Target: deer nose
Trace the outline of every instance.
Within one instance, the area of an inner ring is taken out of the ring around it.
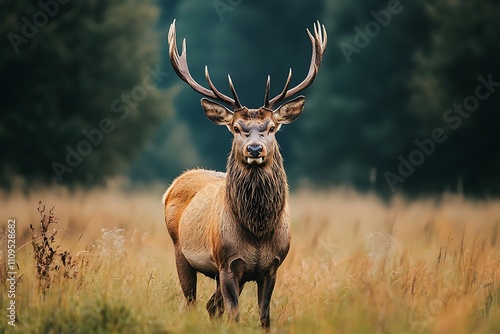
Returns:
[[[261,154],[263,150],[263,146],[261,145],[248,145],[247,148],[248,153],[249,153],[252,158],[256,158]]]

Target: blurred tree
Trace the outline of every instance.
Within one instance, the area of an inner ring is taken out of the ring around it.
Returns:
[[[36,2],[21,0],[14,2],[0,2],[0,9],[4,17],[0,25],[0,35],[5,36],[0,53],[0,75],[4,82],[1,89],[0,138],[1,142],[0,181],[3,186],[9,186],[12,176],[21,176],[29,181],[76,183],[91,185],[124,170],[128,162],[137,154],[158,124],[169,112],[169,95],[157,88],[169,75],[158,68],[158,34],[153,30],[159,12],[152,1],[88,1],[82,2],[44,1]]]
[[[446,140],[442,143],[437,143],[435,151],[404,186],[411,188],[425,185],[431,191],[455,190],[482,195],[500,194],[500,133],[497,128],[500,121],[499,107],[500,103],[500,19],[500,2],[491,0],[466,2],[444,0],[440,1],[430,0],[424,2],[426,13],[433,27],[426,47],[416,54],[417,66],[412,75],[412,90],[411,109],[420,118],[422,125],[419,132],[419,138],[429,138],[434,128],[441,128],[445,131]]]
[[[136,182],[139,181],[146,183],[156,182],[159,178],[163,181],[170,181],[188,168],[193,168],[200,160],[197,150],[191,137],[191,130],[186,124],[178,120],[163,123],[153,141],[148,142],[144,150],[131,167],[128,173]]]
[[[463,190],[467,192],[498,189],[498,139],[495,129],[498,113],[493,112],[500,94],[494,93],[479,105],[478,110],[466,118],[462,116],[460,126],[455,130],[450,127],[457,124],[443,119],[444,113],[456,103],[463,103],[466,97],[473,94],[481,76],[486,80],[500,81],[498,57],[498,6],[492,1],[462,4],[447,0],[430,0],[419,2],[388,0],[347,1],[317,0],[308,2],[293,0],[284,5],[280,2],[178,0],[158,3],[163,8],[159,26],[166,32],[173,18],[177,18],[178,39],[187,38],[188,59],[194,79],[205,84],[204,66],[208,65],[212,78],[219,89],[229,95],[226,74],[230,73],[243,103],[252,108],[262,104],[266,75],[271,74],[272,95],[278,93],[284,83],[288,69],[293,67],[292,85],[300,81],[307,72],[310,56],[310,46],[304,30],[319,18],[329,31],[329,43],[317,81],[303,94],[307,97],[305,110],[299,121],[283,128],[278,135],[292,185],[303,179],[319,186],[353,185],[359,189],[390,193],[392,189],[385,176],[387,171],[398,175],[402,159],[409,160],[411,154],[420,149],[415,141],[426,141],[437,127],[442,127],[448,136],[446,142],[436,145],[435,151],[400,181],[396,181],[397,188],[412,193],[438,191],[454,188],[463,181]],[[179,125],[179,130],[165,124],[133,174],[137,178],[144,170],[150,179],[154,174],[169,178],[186,168],[202,166],[214,169],[224,169],[226,156],[230,149],[230,134],[205,119],[199,103],[201,97],[172,74],[165,82],[166,86],[176,85],[181,90],[176,97],[174,122]],[[165,37],[162,41],[162,71],[172,72],[166,51],[167,42]],[[174,161],[170,152],[181,143],[192,143],[181,145],[187,149]],[[162,168],[153,167],[155,161],[169,166]]]
[[[408,82],[413,68],[412,55],[425,38],[427,30],[422,10],[412,3],[382,0],[377,0],[350,2],[346,1],[336,2],[325,0],[325,8],[321,17],[329,31],[329,44],[316,82],[306,104],[306,112],[298,122],[299,130],[295,137],[292,175],[311,181],[318,186],[351,185],[363,190],[376,189],[381,192],[387,192],[388,188],[382,174],[396,159],[399,153],[404,150],[415,136],[416,118],[406,107],[410,94]]]

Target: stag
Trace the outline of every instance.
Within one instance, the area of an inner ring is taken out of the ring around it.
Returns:
[[[206,305],[210,318],[221,315],[226,311],[230,319],[239,320],[238,299],[245,283],[249,281],[256,281],[261,326],[267,329],[270,325],[270,300],[275,285],[277,269],[283,262],[289,250],[291,237],[288,204],[288,186],[283,161],[275,135],[282,125],[291,123],[302,113],[305,100],[304,96],[299,96],[275,108],[276,104],[291,97],[311,85],[317,74],[327,42],[326,28],[318,22],[314,26],[314,35],[307,29],[312,45],[312,57],[306,78],[296,86],[289,89],[292,73],[290,69],[284,88],[278,95],[269,100],[271,77],[267,78],[264,105],[256,110],[242,106],[229,74],[228,79],[233,98],[223,94],[214,85],[205,66],[205,75],[209,89],[196,82],[190,74],[186,56],[186,42],[184,38],[180,56],[176,42],[176,28],[174,19],[168,34],[170,60],[177,75],[198,93],[202,94],[201,104],[208,119],[219,125],[225,125],[233,135],[232,146],[225,173],[201,169],[189,170],[175,179],[163,196],[166,226],[174,245],[176,265],[180,284],[188,305],[196,303],[197,271],[216,280],[216,290]]]

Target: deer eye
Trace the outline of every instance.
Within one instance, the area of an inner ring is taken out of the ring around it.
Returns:
[[[239,128],[235,126],[234,128],[234,132],[235,134],[239,134],[240,132]]]
[[[269,133],[274,133],[275,131],[275,126],[271,126],[269,130]]]

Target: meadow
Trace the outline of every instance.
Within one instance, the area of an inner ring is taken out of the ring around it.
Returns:
[[[451,194],[411,201],[397,195],[386,203],[371,194],[359,194],[346,188],[325,192],[303,190],[292,193],[290,200],[293,224],[292,249],[279,271],[271,308],[271,333],[500,333],[500,200],[475,201]],[[212,280],[199,275],[198,303],[194,309],[186,310],[175,269],[172,244],[165,227],[161,197],[164,190],[160,187],[142,191],[125,191],[118,187],[104,189],[69,191],[59,187],[24,193],[0,194],[1,263],[0,332],[17,333],[260,333],[255,283],[246,284],[240,300],[241,321],[237,324],[222,319],[211,322],[204,307],[216,286]],[[8,325],[7,310],[10,301],[6,279],[7,223],[9,218],[16,218],[16,244],[17,282],[15,294],[16,316],[15,327]],[[44,240],[40,233],[39,200],[45,205],[45,227],[52,207],[56,220],[49,223],[46,243],[53,246],[54,253],[47,271],[38,274],[36,267],[34,244],[43,245]],[[64,254],[64,266],[60,254]]]

